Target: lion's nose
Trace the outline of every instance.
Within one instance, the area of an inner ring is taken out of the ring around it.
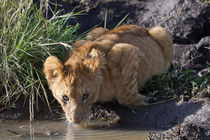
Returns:
[[[82,117],[81,115],[74,115],[72,119],[73,122],[78,124],[79,123],[81,122],[83,118]]]

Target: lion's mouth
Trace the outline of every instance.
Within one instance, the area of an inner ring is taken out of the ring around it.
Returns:
[[[81,126],[93,128],[104,127],[108,127],[116,125],[120,119],[120,117],[113,111],[109,109],[103,108],[102,106],[98,105],[97,106],[93,106],[89,115],[86,121],[83,121],[81,124]]]

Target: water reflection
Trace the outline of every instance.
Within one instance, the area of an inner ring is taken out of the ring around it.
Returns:
[[[148,133],[147,131],[135,130],[124,128],[100,129],[92,129],[82,128],[77,125],[69,125],[65,122],[59,121],[41,121],[35,122],[31,124],[29,122],[23,121],[25,122],[7,121],[3,121],[1,122],[0,123],[0,140],[53,140],[104,140],[125,140],[129,139],[142,140],[147,139]]]
[[[82,128],[75,126],[68,126],[67,132],[66,135],[66,140],[70,140],[68,139],[75,140],[111,140],[126,140],[130,139],[141,140],[147,139],[149,131],[132,130],[120,128],[104,129],[92,129]]]

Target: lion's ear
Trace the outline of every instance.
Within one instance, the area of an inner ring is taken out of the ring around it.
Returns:
[[[88,53],[88,54],[86,59],[85,59],[83,63],[88,71],[95,72],[98,70],[100,70],[103,66],[104,68],[104,62],[105,64],[104,58],[104,54],[100,51],[94,48]]]
[[[49,56],[46,60],[44,64],[44,68],[43,70],[45,74],[45,76],[47,80],[49,85],[50,85],[58,78],[62,76],[63,65],[62,63],[57,57],[53,56]]]

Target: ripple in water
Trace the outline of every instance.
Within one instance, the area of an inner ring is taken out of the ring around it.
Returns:
[[[130,139],[141,140],[147,139],[149,131],[136,130],[134,129],[129,129],[129,127],[124,128],[122,127],[118,128],[100,129],[92,129],[82,128],[77,125],[69,125],[68,126],[66,122],[58,121],[38,121],[30,125],[29,122],[23,121],[25,122],[7,121],[4,121],[0,122],[0,139],[9,140],[9,139],[26,140],[30,139],[33,140],[58,140],[56,139],[63,140],[126,140]]]

